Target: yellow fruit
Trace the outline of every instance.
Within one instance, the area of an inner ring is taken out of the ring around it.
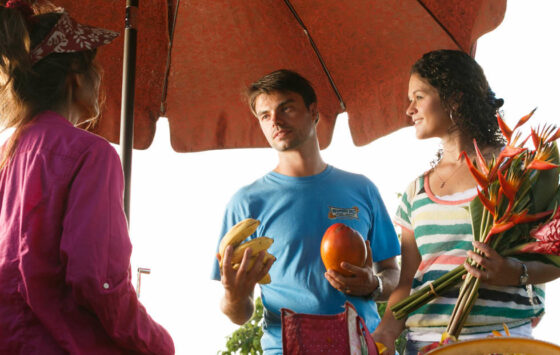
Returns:
[[[239,222],[235,225],[225,234],[220,243],[219,248],[219,254],[223,259],[224,252],[227,246],[231,245],[235,247],[248,237],[253,234],[256,230],[260,223],[257,219],[248,218]]]
[[[383,343],[379,342],[375,342],[375,343],[377,350],[380,355],[384,353],[387,349],[387,348]]]
[[[267,273],[262,279],[257,282],[260,284],[269,284],[271,281],[271,277],[269,273]]]
[[[251,270],[258,256],[258,254],[251,256],[248,266],[248,270]],[[263,260],[263,264],[265,264],[269,260],[275,258],[273,255],[266,252],[264,257]],[[232,267],[234,270],[238,270],[240,266],[240,263],[234,263]]]
[[[273,244],[273,239],[263,236],[248,241],[239,245],[234,249],[231,262],[233,264],[240,263],[243,258],[244,253],[246,249],[251,248],[252,250],[252,255],[256,255],[260,252],[269,248]]]

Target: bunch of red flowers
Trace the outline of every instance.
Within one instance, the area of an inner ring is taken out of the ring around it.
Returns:
[[[530,135],[523,139],[518,129],[530,119],[535,110],[522,118],[512,130],[507,126],[500,115],[497,115],[498,124],[507,142],[499,156],[486,161],[474,140],[476,159],[472,162],[466,153],[462,153],[472,175],[478,184],[478,197],[469,204],[474,240],[486,243],[504,257],[514,255],[520,259],[527,257],[560,266],[560,218],[559,155],[556,141],[560,136],[560,129],[552,125],[546,125],[541,128],[531,129]],[[393,313],[397,319],[402,318],[458,284],[466,273],[465,268],[461,265],[392,307]],[[442,342],[457,339],[477,298],[480,281],[468,273],[464,280],[447,329]],[[529,139],[532,143],[533,149],[525,147]],[[467,261],[480,268],[471,260]]]

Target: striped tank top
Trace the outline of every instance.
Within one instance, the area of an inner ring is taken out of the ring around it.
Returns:
[[[422,260],[414,277],[412,292],[416,291],[464,262],[467,256],[467,250],[472,250],[473,237],[469,211],[469,203],[475,197],[459,200],[444,200],[437,197],[430,191],[427,172],[410,184],[403,195],[395,217],[396,224],[413,232]],[[544,285],[535,285],[532,301],[524,285],[510,287],[486,285],[482,284],[479,290],[479,296],[471,312],[461,334],[485,333],[494,330],[503,330],[503,322],[511,329],[530,322],[532,318],[540,316],[544,311]],[[459,285],[409,315],[406,325],[410,332],[435,332],[442,333],[446,328],[459,292]]]

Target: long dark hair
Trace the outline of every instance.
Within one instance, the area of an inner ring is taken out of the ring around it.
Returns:
[[[500,131],[497,123],[496,114],[505,101],[503,99],[499,99],[491,89],[480,65],[470,56],[462,51],[452,50],[436,50],[425,54],[412,66],[411,74],[418,74],[438,91],[443,107],[450,112],[453,121],[460,131],[468,137],[476,139],[478,145],[482,147],[503,145],[505,141]]]
[[[15,128],[15,131],[4,150],[0,155],[0,170],[14,153],[18,139],[24,126],[30,122],[36,114],[42,111],[57,108],[66,103],[72,90],[71,74],[82,74],[87,78],[93,81],[95,76],[101,76],[100,70],[94,62],[95,50],[89,50],[70,53],[54,53],[47,56],[35,64],[30,61],[30,51],[47,36],[60,17],[61,12],[50,12],[42,14],[31,15],[17,8],[8,8],[0,6],[0,129]],[[73,96],[72,101],[84,107],[91,104],[82,102]],[[88,111],[99,111],[95,108]]]

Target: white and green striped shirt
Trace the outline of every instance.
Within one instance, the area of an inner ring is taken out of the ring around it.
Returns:
[[[469,210],[469,204],[475,195],[465,198],[452,200],[439,198],[433,194],[429,187],[427,172],[409,185],[403,196],[397,211],[395,222],[403,228],[413,232],[422,259],[413,281],[412,292],[421,288],[464,262],[467,256],[466,251],[472,249],[473,238]],[[544,285],[536,286],[532,304],[525,287],[521,286],[509,287],[501,287],[482,284],[479,290],[479,296],[462,331],[463,334],[481,333],[493,330],[503,330],[502,322],[512,328],[529,323],[531,319],[544,313]],[[406,324],[411,332],[436,332],[441,334],[445,330],[457,298],[460,284],[457,287],[442,295],[409,315]]]

